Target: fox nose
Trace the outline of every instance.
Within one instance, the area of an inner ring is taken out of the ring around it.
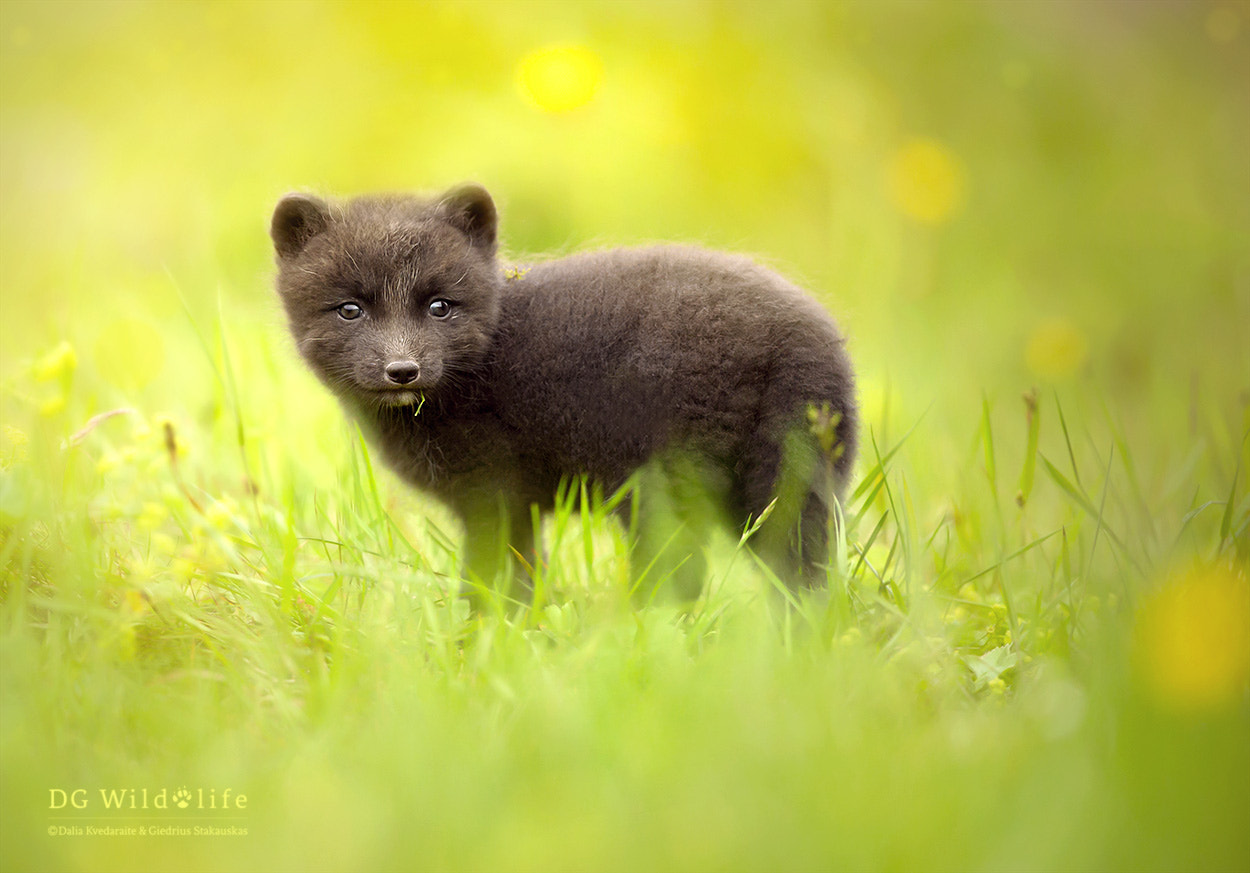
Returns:
[[[385,374],[388,381],[400,385],[410,384],[417,379],[420,371],[417,363],[411,360],[391,361],[385,368]]]

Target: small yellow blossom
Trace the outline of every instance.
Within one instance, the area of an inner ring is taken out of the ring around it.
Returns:
[[[77,368],[77,356],[72,346],[67,341],[63,341],[36,361],[32,369],[32,375],[35,380],[41,382],[47,382],[68,377]]]
[[[142,616],[148,609],[148,605],[146,600],[140,592],[134,589],[129,589],[125,591],[124,600],[124,606],[125,610],[135,617]]]
[[[234,517],[234,508],[225,501],[215,500],[209,504],[205,511],[206,520],[214,528],[221,531],[229,530],[233,525]]]
[[[153,502],[146,502],[136,521],[139,527],[146,530],[156,530],[169,516],[169,510],[164,504]]]
[[[57,395],[43,400],[39,405],[38,410],[41,416],[50,418],[56,416],[64,410],[66,405],[66,397],[62,395]]]
[[[158,532],[153,532],[150,538],[151,549],[157,553],[166,555],[173,554],[177,548],[177,543],[174,538],[166,534]]]
[[[862,638],[862,633],[858,627],[853,626],[846,631],[840,636],[839,641],[840,645],[848,647],[858,644]]]
[[[171,570],[175,576],[185,582],[190,582],[195,578],[200,569],[196,561],[185,557],[178,557],[172,561],[170,566]]]
[[[137,556],[127,562],[126,573],[131,581],[144,582],[153,579],[158,572],[156,562],[149,557]]]

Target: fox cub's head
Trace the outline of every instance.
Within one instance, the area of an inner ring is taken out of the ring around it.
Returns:
[[[341,397],[373,407],[415,405],[421,396],[455,389],[458,377],[472,371],[483,359],[498,323],[500,277],[495,261],[497,214],[489,194],[479,186],[460,187],[433,201],[397,196],[357,198],[340,205],[302,194],[287,195],[277,205],[270,228],[279,266],[277,284],[299,350],[322,381]]]

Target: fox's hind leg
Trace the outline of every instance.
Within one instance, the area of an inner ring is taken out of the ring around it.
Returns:
[[[741,457],[738,485],[741,510],[745,521],[755,522],[767,511],[767,516],[750,540],[751,548],[780,580],[792,589],[823,584],[827,559],[831,490],[816,439],[799,428],[792,428],[779,440],[758,439]]]

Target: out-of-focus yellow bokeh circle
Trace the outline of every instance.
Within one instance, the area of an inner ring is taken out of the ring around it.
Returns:
[[[1134,641],[1136,670],[1148,691],[1164,706],[1181,711],[1204,711],[1227,705],[1238,699],[1250,681],[1250,582],[1225,568],[1198,568],[1172,580],[1144,604],[1137,618]]]
[[[1043,320],[1034,329],[1028,339],[1025,355],[1029,370],[1038,377],[1053,381],[1064,379],[1078,372],[1084,365],[1088,357],[1088,342],[1084,333],[1071,321],[1061,318]]]
[[[517,67],[517,83],[523,97],[536,108],[551,113],[564,113],[588,104],[596,97],[603,80],[603,65],[598,55],[588,47],[576,45],[555,45],[537,49],[522,58]]]
[[[887,171],[890,190],[895,205],[906,215],[918,221],[929,224],[940,224],[952,218],[962,206],[965,196],[965,172],[959,158],[948,148],[937,140],[921,138],[908,142],[894,153],[888,164]]]

